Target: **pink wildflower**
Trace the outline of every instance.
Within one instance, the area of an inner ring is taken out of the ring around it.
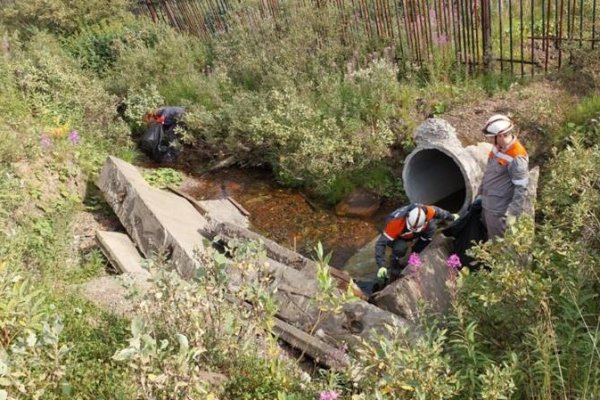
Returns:
[[[338,399],[338,393],[332,390],[326,390],[328,391],[323,391],[320,393],[319,400],[334,400]]]
[[[347,351],[348,353],[348,347],[346,343],[343,343],[340,347],[333,352],[332,352],[330,357],[329,358],[330,362],[331,362],[335,365],[339,366],[341,368],[346,366],[348,362]]]
[[[408,265],[414,269],[417,269],[421,267],[422,265],[422,261],[418,253],[413,253],[415,252],[411,253],[408,259]]]
[[[80,139],[80,135],[77,130],[72,130],[69,134],[68,139],[71,143],[71,144],[75,145],[79,143]]]
[[[52,139],[47,135],[43,134],[41,137],[40,142],[40,146],[44,149],[49,148],[52,144]]]
[[[453,270],[458,270],[462,265],[459,257],[457,254],[454,254],[450,255],[446,262],[446,263],[449,268]]]

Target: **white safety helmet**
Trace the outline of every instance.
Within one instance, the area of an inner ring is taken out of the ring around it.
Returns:
[[[497,114],[490,117],[483,128],[483,132],[485,136],[492,137],[505,134],[511,131],[514,127],[514,125],[510,118],[501,114]]]
[[[410,211],[406,219],[406,224],[409,231],[414,232],[420,232],[425,227],[426,223],[426,213],[421,207],[417,206]]]

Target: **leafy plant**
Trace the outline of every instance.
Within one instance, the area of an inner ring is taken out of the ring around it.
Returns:
[[[154,84],[149,84],[141,89],[130,88],[123,103],[125,107],[124,114],[124,118],[128,123],[134,132],[140,132],[145,125],[144,117],[146,113],[155,111],[159,107],[165,103],[163,98]]]
[[[446,331],[433,331],[427,332],[415,341],[411,341],[407,333],[397,330],[392,330],[375,344],[365,344],[363,348],[358,351],[362,364],[359,370],[360,384],[375,397],[395,399],[412,398],[450,398],[458,395],[460,387],[457,375],[452,369],[449,358],[443,354],[443,349],[446,338]]]
[[[196,277],[194,281],[184,281],[177,272],[168,270],[163,257],[157,257],[149,267],[154,278],[146,299],[140,306],[138,317],[133,320],[129,345],[115,353],[114,360],[126,363],[134,375],[139,396],[150,398],[154,396],[163,397],[168,394],[213,396],[223,392],[225,398],[267,399],[276,397],[278,392],[292,392],[299,390],[290,375],[294,373],[293,366],[277,356],[280,351],[275,340],[266,332],[272,325],[270,319],[275,310],[265,284],[270,280],[257,260],[264,251],[260,245],[249,243],[233,243],[228,252],[234,257],[232,262],[222,254],[209,249],[198,253],[198,268],[192,275]],[[212,369],[225,372],[229,379],[223,386],[215,385],[208,387],[203,377]],[[243,285],[238,291],[233,291],[228,287],[229,275],[239,275],[257,278],[249,286]],[[244,301],[251,301],[255,307],[245,309],[242,305]]]
[[[159,168],[148,171],[146,171],[143,175],[146,181],[153,186],[163,189],[167,188],[169,186],[177,186],[183,181],[183,177],[182,173],[178,171],[171,168]]]

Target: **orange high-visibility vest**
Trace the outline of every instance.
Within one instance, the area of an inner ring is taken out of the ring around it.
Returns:
[[[391,240],[395,240],[399,238],[406,240],[410,240],[414,238],[415,234],[407,230],[406,229],[406,215],[405,217],[397,218],[391,220],[386,226],[384,230],[384,234],[390,238]],[[434,218],[435,214],[435,209],[430,206],[424,206],[426,211],[426,225]],[[425,230],[426,226],[421,230],[421,232]]]
[[[511,145],[506,151],[501,151],[494,145],[492,149],[489,154],[489,159],[495,159],[501,165],[505,166],[514,160],[514,158],[518,156],[522,156],[528,159],[528,154],[525,148],[521,144],[517,139]]]

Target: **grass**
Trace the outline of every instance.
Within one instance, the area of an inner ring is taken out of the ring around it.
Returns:
[[[592,145],[600,140],[600,96],[596,94],[592,94],[581,99],[581,101],[567,113],[566,118],[567,122],[553,139],[555,144],[562,144],[577,130],[586,132],[585,141],[587,144]]]
[[[89,212],[105,217],[112,213],[92,184],[107,155],[113,154],[132,162],[138,156],[129,134],[138,117],[133,112],[125,122],[116,108],[127,104],[130,110],[147,108],[148,81],[157,83],[155,97],[190,106],[191,127],[197,139],[214,151],[213,157],[238,154],[250,165],[270,163],[291,184],[303,183],[306,189],[315,188],[332,204],[359,186],[401,200],[403,191],[395,172],[398,157],[412,149],[411,130],[424,118],[510,90],[516,80],[506,74],[490,74],[468,80],[450,58],[439,58],[428,70],[398,70],[382,61],[355,64],[355,76],[345,76],[340,61],[351,52],[336,41],[337,23],[307,8],[302,18],[318,23],[321,32],[330,34],[326,45],[315,46],[316,35],[297,18],[284,27],[260,26],[277,42],[259,42],[234,32],[208,44],[132,16],[78,29],[64,6],[56,27],[45,19],[37,21],[49,31],[26,30],[22,36],[6,33],[12,50],[1,50],[0,77],[1,134],[5,142],[0,151],[0,273],[6,301],[0,303],[0,333],[18,332],[2,343],[13,371],[26,378],[32,391],[45,389],[41,398],[132,399],[139,395],[139,381],[156,379],[164,372],[177,376],[176,366],[197,365],[194,357],[182,357],[185,340],[172,341],[170,359],[158,350],[153,373],[112,360],[114,353],[132,343],[128,320],[95,307],[71,288],[106,274],[106,262],[99,250],[81,251],[73,240],[76,213]],[[415,382],[449,392],[448,398],[465,396],[461,389],[467,383],[474,396],[497,398],[514,396],[547,398],[589,396],[599,391],[596,298],[598,284],[597,223],[597,145],[599,141],[600,95],[587,96],[560,122],[548,111],[548,118],[561,129],[549,129],[547,141],[559,145],[559,152],[548,161],[542,187],[536,240],[531,246],[532,264],[524,270],[517,255],[529,239],[527,226],[499,246],[482,248],[483,255],[497,266],[494,274],[480,274],[463,280],[460,325],[438,326],[419,348],[389,343],[395,355],[376,349],[351,372],[341,370],[338,381],[314,375],[311,382],[298,383],[298,368],[283,369],[277,357],[222,342],[229,358],[199,368],[223,367],[230,378],[223,393],[231,398],[310,399],[326,388],[360,399],[411,395]],[[181,176],[175,170],[157,169],[146,176],[160,187],[180,182]],[[56,347],[30,346],[24,362],[14,349],[33,334]],[[63,326],[58,345],[43,324],[60,314]],[[191,325],[200,297],[188,316],[176,324],[201,338],[202,326]],[[74,128],[82,135],[79,144],[69,143],[67,133]],[[54,12],[35,0],[31,4],[44,15]],[[61,344],[69,350],[60,359],[51,357]],[[147,332],[158,343],[167,338],[164,332]],[[14,17],[29,18],[23,2]],[[371,49],[375,44],[364,37],[358,47]],[[53,146],[43,147],[42,136],[50,134]],[[18,286],[22,275],[30,278],[32,286]],[[439,365],[452,371],[437,376]],[[501,322],[508,332],[497,334]],[[414,348],[430,351],[427,358]],[[209,65],[216,73],[203,73]],[[166,389],[163,396],[177,396]],[[510,324],[517,316],[522,323]]]
[[[66,363],[69,367],[64,380],[70,384],[70,396],[81,398],[110,399],[120,400],[131,399],[133,395],[128,368],[111,361],[114,351],[128,338],[129,321],[98,308],[74,294],[67,294],[63,296],[57,296],[51,299],[56,308],[56,312],[63,316],[63,321],[65,328],[62,333],[65,341],[71,344]]]

